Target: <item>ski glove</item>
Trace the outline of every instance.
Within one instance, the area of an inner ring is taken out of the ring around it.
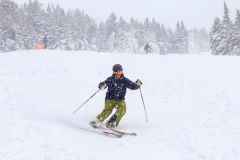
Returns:
[[[135,82],[137,86],[141,87],[142,83],[138,78],[136,82]]]
[[[107,86],[107,84],[103,82],[101,82],[98,87],[99,87],[100,90],[104,90]]]

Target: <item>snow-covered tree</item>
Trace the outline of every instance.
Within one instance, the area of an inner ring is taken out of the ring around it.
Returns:
[[[0,44],[0,51],[4,51],[4,52],[18,49],[17,44],[17,40],[18,36],[17,35],[17,31],[19,27],[17,23],[16,22],[19,17],[19,9],[17,5],[13,2],[9,0],[1,0],[0,3]]]
[[[152,25],[147,17],[144,22],[144,35],[143,40],[144,38],[145,43],[156,43],[156,34],[154,32],[153,23]]]
[[[188,32],[183,23],[179,23],[176,32],[172,32],[172,29],[166,29],[164,24],[159,24],[154,18],[150,20],[147,18],[142,22],[133,18],[128,22],[122,18],[118,18],[113,12],[106,20],[98,24],[98,23],[84,12],[78,9],[66,11],[58,5],[47,5],[46,9],[38,0],[28,0],[24,5],[20,7],[14,2],[10,0],[0,0],[0,51],[3,52],[21,49],[34,49],[38,44],[42,44],[44,37],[47,37],[47,48],[50,49],[77,50],[93,50],[105,52],[131,52],[135,53],[142,52],[146,43],[149,43],[154,53],[162,54],[173,53],[187,53],[188,44],[187,37]]]
[[[176,28],[175,33],[170,33],[171,35],[171,43],[172,47],[171,49],[173,53],[188,53],[188,37],[187,28],[186,30],[185,26],[183,22],[179,22],[176,24]]]
[[[222,40],[224,37],[224,35],[222,35],[222,27],[223,29],[222,23],[220,19],[221,18],[216,17],[214,22],[210,35],[210,40],[212,52],[211,51],[212,55],[217,55],[221,54],[224,46],[222,46]]]
[[[229,10],[227,6],[226,2],[224,2],[224,15],[222,21],[218,18],[215,21],[212,30],[210,34],[210,40],[211,44],[212,54],[217,55],[231,55],[238,54],[239,52],[239,30],[238,26],[240,22],[240,16],[239,11],[237,11],[236,20],[235,18],[235,23],[232,22],[229,15]]]
[[[233,49],[232,54],[236,55],[240,55],[240,10],[237,10],[236,15],[234,26],[234,30],[233,33],[234,31],[233,35],[232,42]]]
[[[135,33],[135,37],[137,41],[137,45],[138,43],[139,48],[143,47],[145,44],[146,43],[144,37],[143,39],[144,35],[144,31],[145,32],[143,23],[133,19],[132,17],[130,21],[130,26],[134,31]]]
[[[108,38],[106,30],[104,23],[100,23],[98,27],[96,38],[96,43],[97,51],[102,52],[104,52],[108,50],[108,46],[107,44]]]
[[[42,10],[42,5],[36,0],[33,1],[29,0],[28,3],[26,3],[22,9],[24,14],[24,15],[21,20],[23,21],[21,23],[22,27],[21,34],[23,34],[25,36],[24,41],[24,45],[26,49],[32,49],[41,41],[43,37],[42,37],[45,31],[45,26],[44,28],[45,23],[44,16],[45,18],[45,13],[43,9]]]
[[[115,38],[115,42],[114,47],[117,52],[130,52],[134,53],[138,52],[138,46],[137,41],[135,37],[135,32],[133,28],[130,28],[129,24],[128,24],[121,16],[117,25]]]
[[[114,49],[115,38],[117,23],[117,18],[115,14],[113,12],[108,18],[105,23],[101,22],[98,28],[96,39],[96,44],[98,52],[99,51],[105,52],[108,51],[112,52]]]
[[[195,52],[196,53],[204,52],[208,52],[210,49],[210,43],[209,34],[207,30],[203,28],[202,27],[199,31],[199,29],[194,28],[194,29],[189,32],[189,41],[192,41],[187,44],[189,44],[189,48],[192,48],[189,50],[194,50],[189,53]]]
[[[221,33],[223,37],[222,38],[221,45],[223,45],[224,46],[222,52],[220,53],[224,55],[231,54],[232,50],[232,44],[231,42],[233,34],[233,25],[230,18],[229,14],[229,10],[227,6],[226,2],[224,2],[224,14],[222,22],[222,28]]]
[[[160,25],[161,24],[157,24],[156,29],[155,28],[157,42],[160,52],[160,54],[164,54],[168,53],[170,45],[169,35],[168,35],[166,30],[164,24]]]

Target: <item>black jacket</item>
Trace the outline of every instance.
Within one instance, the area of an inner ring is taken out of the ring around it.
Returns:
[[[144,50],[150,52],[151,50],[151,48],[149,44],[146,44],[144,48]]]
[[[125,98],[127,88],[134,90],[141,88],[133,82],[127,78],[122,74],[120,78],[117,78],[113,75],[105,80],[105,81],[100,83],[99,85],[103,84],[107,84],[108,89],[106,95],[106,100],[124,100]]]

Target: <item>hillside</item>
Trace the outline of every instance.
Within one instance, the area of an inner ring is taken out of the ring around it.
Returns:
[[[132,54],[120,54],[84,52],[46,51],[20,51],[0,54],[0,160],[7,160],[116,160],[154,160],[158,159],[167,160],[236,160],[240,158],[240,130],[239,126],[240,116],[240,71],[240,57],[231,56],[231,57],[203,55],[165,55],[167,56]],[[143,83],[142,89],[148,115],[149,123],[145,122],[144,111],[139,91],[128,90],[126,97],[127,107],[127,112],[119,126],[120,130],[137,132],[137,137],[125,137],[117,139],[98,134],[88,124],[103,108],[106,90],[100,92],[73,116],[72,112],[95,92],[99,83],[112,74],[112,66],[116,63],[122,64],[125,76],[134,81],[139,78]]]

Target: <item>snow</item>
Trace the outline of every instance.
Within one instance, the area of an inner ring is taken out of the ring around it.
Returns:
[[[159,159],[170,160],[235,160],[240,159],[240,128],[238,123],[240,119],[240,83],[239,63],[240,57],[231,56],[189,55],[168,55],[162,56],[154,54],[119,54],[88,52],[44,51],[19,51],[0,54],[0,160],[102,160],[111,159],[120,160],[124,159],[153,160]],[[116,63],[122,64],[125,76],[133,81],[139,78],[143,83],[142,89],[148,115],[149,123],[145,122],[144,110],[139,91],[128,90],[126,97],[127,107],[127,112],[119,126],[120,130],[137,132],[138,137],[124,137],[120,139],[111,138],[99,134],[87,124],[103,109],[106,90],[99,93],[74,115],[71,113],[97,90],[98,83],[104,80],[111,75],[111,68]]]

